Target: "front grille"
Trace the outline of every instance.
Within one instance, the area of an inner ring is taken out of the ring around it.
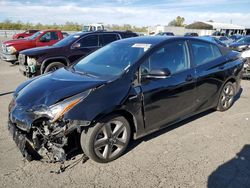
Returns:
[[[20,65],[26,65],[26,56],[23,54],[19,54],[18,59]]]

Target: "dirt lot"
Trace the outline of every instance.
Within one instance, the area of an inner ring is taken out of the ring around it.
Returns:
[[[36,161],[26,162],[23,158],[9,135],[7,128],[7,108],[12,96],[11,92],[23,81],[27,79],[18,72],[18,66],[12,66],[8,63],[0,61],[0,173],[0,187],[105,187],[197,187],[250,187],[250,81],[242,81],[242,92],[240,97],[229,111],[223,113],[219,112],[208,112],[186,121],[182,123],[163,130],[132,143],[127,153],[117,160],[108,164],[99,164],[89,160],[85,164],[80,163],[61,174],[50,173],[51,170],[58,170],[60,164],[47,164]],[[73,160],[66,163],[69,164],[77,160]],[[79,154],[76,158],[80,158]]]

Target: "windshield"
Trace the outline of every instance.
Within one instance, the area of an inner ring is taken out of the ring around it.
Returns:
[[[120,42],[118,43],[112,43],[96,51],[83,59],[76,64],[73,68],[76,72],[84,73],[93,75],[99,77],[103,77],[110,78],[115,77],[120,75],[140,58],[151,46],[151,44],[134,43],[130,43]]]
[[[77,40],[80,36],[80,35],[76,33],[77,34],[74,34],[70,35],[63,39],[53,45],[53,46],[60,47],[66,46],[72,43]]]
[[[34,40],[35,39],[41,34],[43,33],[40,31],[37,32],[32,35],[33,36],[27,37],[31,40]]]

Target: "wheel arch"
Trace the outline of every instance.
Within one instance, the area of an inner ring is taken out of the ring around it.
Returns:
[[[125,109],[114,109],[116,110],[111,110],[107,111],[104,113],[102,113],[96,116],[92,122],[92,124],[94,124],[104,118],[108,116],[116,115],[120,115],[124,117],[128,122],[130,126],[131,130],[131,134],[133,135],[133,138],[136,133],[137,133],[138,129],[137,122],[135,117],[132,113]]]
[[[67,66],[71,63],[70,62],[67,58],[62,56],[58,56],[58,57],[47,58],[44,60],[43,61],[41,65],[41,66],[40,70],[41,72],[42,75],[48,65],[52,62],[60,62],[64,64],[66,66]]]

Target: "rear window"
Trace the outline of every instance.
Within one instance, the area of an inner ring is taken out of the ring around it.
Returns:
[[[194,63],[198,66],[214,60],[222,56],[222,55],[219,49],[216,45],[204,42],[196,41],[192,41],[191,44],[192,51],[194,56]]]

